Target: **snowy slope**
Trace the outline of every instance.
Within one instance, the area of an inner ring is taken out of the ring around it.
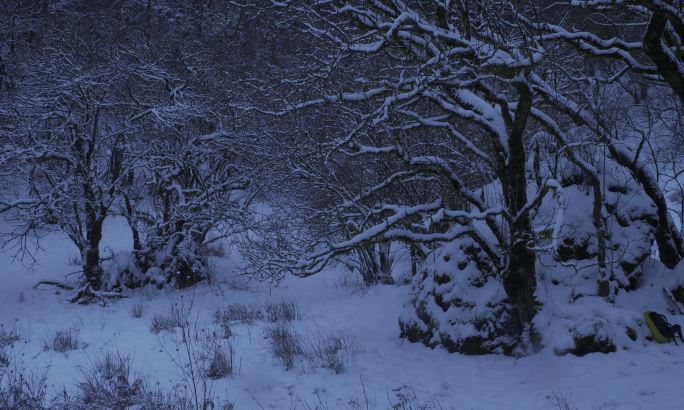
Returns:
[[[252,303],[262,306],[269,302],[294,301],[303,314],[294,324],[301,334],[334,333],[348,341],[347,370],[341,374],[299,362],[290,371],[272,358],[264,335],[265,321],[233,325],[236,371],[232,377],[214,381],[213,389],[219,396],[229,398],[237,409],[348,408],[353,401],[379,409],[390,408],[404,397],[413,395],[428,408],[483,409],[681,409],[681,389],[684,384],[684,346],[650,344],[610,354],[590,354],[583,357],[557,356],[549,350],[521,359],[498,356],[464,356],[401,341],[396,318],[409,297],[409,287],[379,286],[364,293],[339,287],[336,277],[344,273],[332,271],[307,279],[289,279],[276,289],[264,284],[251,283],[248,290],[230,289],[237,271],[234,260],[226,259],[216,261],[219,284],[172,292],[147,290],[131,293],[132,298],[112,303],[106,307],[73,305],[65,302],[66,294],[51,288],[31,289],[32,284],[43,278],[62,279],[62,274],[78,268],[68,265],[68,259],[77,252],[64,237],[55,234],[43,239],[43,249],[35,253],[38,262],[31,267],[13,259],[6,250],[2,255],[0,278],[0,324],[17,329],[22,340],[14,346],[16,356],[31,370],[48,369],[49,394],[59,394],[64,386],[70,391],[83,373],[104,350],[130,355],[135,370],[166,387],[173,387],[182,376],[162,346],[174,346],[178,341],[178,333],[162,332],[158,336],[149,331],[153,314],[168,312],[170,301],[193,300],[197,322],[209,327],[214,310],[237,302]],[[43,350],[43,342],[52,332],[69,327],[78,328],[82,347],[65,353]],[[118,251],[129,246],[126,229],[116,221],[109,221],[105,231],[108,247]],[[141,318],[132,318],[131,306],[140,301],[147,307]],[[623,306],[639,310],[642,306]]]

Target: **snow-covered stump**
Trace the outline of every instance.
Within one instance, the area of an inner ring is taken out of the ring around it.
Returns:
[[[482,250],[470,239],[462,238],[443,245],[428,256],[421,270],[413,279],[414,296],[401,315],[399,321],[402,337],[412,342],[420,342],[430,347],[443,346],[447,351],[475,355],[497,353],[512,354],[518,341],[507,334],[511,308],[506,301],[506,296],[501,280],[496,277],[496,270]]]

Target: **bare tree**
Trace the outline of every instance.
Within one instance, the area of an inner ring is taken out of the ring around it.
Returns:
[[[684,38],[684,15],[681,1],[573,1],[566,4],[549,2],[537,16],[542,15],[542,19],[519,17],[530,27],[540,32],[539,40],[543,42],[563,41],[569,44],[579,52],[601,62],[611,60],[617,63],[609,67],[597,78],[586,76],[579,80],[585,83],[593,78],[598,84],[609,84],[618,82],[628,73],[638,73],[652,85],[666,85],[684,103],[684,63],[681,52],[682,42]],[[639,158],[639,152],[631,152],[622,148],[623,138],[610,133],[609,124],[602,123],[596,113],[601,111],[601,107],[583,107],[586,101],[578,101],[573,97],[556,95],[556,89],[546,85],[538,88],[562,110],[574,116],[577,122],[591,127],[606,143],[612,157],[631,172],[657,207],[659,222],[656,233],[660,260],[671,269],[681,260],[684,250],[680,233],[669,215],[667,202],[651,168]],[[567,27],[567,21],[574,23],[572,28]]]
[[[119,73],[106,62],[112,57],[111,50],[99,48],[100,42],[107,40],[94,31],[54,27],[44,35],[45,52],[24,66],[25,72],[14,110],[16,122],[3,147],[3,155],[17,173],[5,176],[15,181],[23,179],[25,190],[18,192],[15,200],[3,201],[0,211],[12,211],[17,224],[9,239],[22,241],[34,231],[55,226],[66,233],[79,250],[83,263],[84,283],[74,300],[87,301],[102,290],[102,276],[99,245],[102,237],[102,226],[115,199],[122,178],[131,167],[121,124],[117,122],[117,99],[115,93]]]
[[[534,105],[535,96],[531,73],[544,56],[530,32],[511,24],[517,12],[511,3],[491,1],[473,3],[468,9],[437,2],[347,2],[313,5],[291,1],[286,13],[298,12],[303,21],[300,29],[316,40],[319,54],[329,58],[297,68],[308,93],[318,92],[317,98],[303,99],[293,92],[268,114],[276,115],[328,107],[345,118],[347,126],[328,141],[322,156],[330,161],[336,154],[350,158],[357,167],[378,161],[393,164],[389,170],[373,175],[356,190],[344,181],[336,186],[338,199],[335,216],[362,212],[357,219],[343,219],[356,224],[343,240],[319,245],[297,264],[300,276],[316,273],[336,257],[375,242],[402,241],[413,243],[435,243],[468,236],[482,249],[501,273],[512,311],[506,332],[518,338],[528,333],[536,310],[535,236],[530,216],[548,193],[558,186],[552,179],[542,180],[535,194],[528,195],[527,163],[531,121],[543,122],[545,112]],[[446,196],[436,189],[416,203],[403,202],[407,197],[390,197],[386,193],[413,185],[448,187]],[[487,198],[483,187],[493,185],[498,194]],[[466,176],[476,170],[478,175],[474,182]],[[326,90],[326,83],[343,84]]]

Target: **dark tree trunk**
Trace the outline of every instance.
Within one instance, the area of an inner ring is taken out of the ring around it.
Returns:
[[[510,241],[508,262],[504,272],[503,281],[504,288],[510,300],[515,307],[516,312],[513,325],[516,333],[521,333],[525,325],[531,323],[536,313],[536,301],[534,295],[536,288],[536,257],[529,245],[533,240],[531,221],[528,215],[520,215],[510,224]],[[526,186],[524,172],[524,160],[519,167],[516,164],[521,158],[511,158],[511,162],[509,177],[504,190],[509,202],[509,210],[514,214],[522,210],[526,202],[527,196],[525,190]],[[516,172],[515,168],[521,168],[523,173]]]
[[[608,271],[606,259],[606,233],[605,222],[603,218],[603,206],[604,202],[601,181],[592,174],[593,201],[592,216],[593,224],[595,228],[597,237],[597,252],[598,274],[598,279],[597,283],[599,296],[603,297],[612,302],[616,293],[616,288],[613,283],[613,279]]]
[[[518,224],[511,229],[511,239],[512,243],[508,263],[504,275],[503,285],[508,296],[515,306],[517,317],[514,317],[514,327],[517,333],[521,332],[526,324],[530,324],[536,314],[536,301],[534,295],[536,288],[536,273],[535,264],[536,260],[535,255],[528,247],[528,242],[532,239],[530,234],[531,228],[529,221]]]
[[[527,180],[525,171],[526,155],[523,136],[529,114],[531,109],[532,97],[529,87],[525,84],[520,84],[518,88],[520,93],[514,119],[509,119],[508,159],[500,168],[500,176],[505,202],[512,218],[509,231],[509,249],[508,262],[504,272],[503,285],[508,297],[515,308],[512,324],[514,335],[521,335],[526,326],[531,324],[537,310],[535,297],[536,283],[535,254],[529,245],[533,240],[532,226],[529,214],[525,209],[527,202]]]
[[[105,212],[101,212],[95,200],[95,195],[91,186],[86,183],[84,186],[85,210],[85,231],[86,237],[84,265],[83,270],[86,283],[91,289],[96,291],[102,289],[102,270],[100,264],[100,254],[99,247],[102,237],[102,230]]]
[[[415,277],[417,273],[418,269],[418,253],[415,245],[409,243],[408,246],[410,250],[411,266],[411,278]]]
[[[644,51],[655,64],[659,75],[663,77],[673,91],[681,100],[684,104],[684,76],[677,66],[672,60],[673,56],[666,48],[663,37],[668,23],[668,17],[664,12],[658,11],[654,11],[647,27],[643,42],[643,47]]]
[[[388,242],[382,242],[377,245],[377,249],[379,261],[379,269],[377,273],[377,281],[384,283],[392,283],[393,281],[391,274],[392,264],[391,251],[391,244]]]
[[[100,290],[102,287],[102,269],[100,265],[100,257],[99,244],[102,238],[102,220],[95,218],[88,221],[87,228],[87,244],[84,263],[84,274],[86,282],[90,285],[91,289],[96,290]]]
[[[149,268],[147,258],[143,250],[143,245],[138,224],[137,212],[135,206],[128,195],[124,195],[125,215],[132,233],[133,247],[133,251],[137,266],[143,273]]]

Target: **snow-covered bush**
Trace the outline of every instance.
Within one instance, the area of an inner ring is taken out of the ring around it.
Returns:
[[[540,333],[543,345],[558,354],[565,354],[569,353],[581,356],[592,352],[608,353],[621,349],[633,347],[644,342],[647,332],[640,312],[633,309],[625,309],[610,302],[597,294],[595,277],[590,271],[576,272],[572,269],[558,267],[554,273],[549,275],[549,279],[538,291],[538,298],[543,305],[534,320],[534,326]],[[643,301],[642,310],[654,310],[661,306],[664,299],[658,284],[657,299]],[[618,293],[617,300],[629,304],[640,298],[635,290]]]
[[[596,160],[602,162],[606,165],[599,170],[605,174],[605,191],[603,195],[604,217],[606,228],[606,255],[611,281],[615,282],[618,288],[632,290],[637,287],[642,271],[641,265],[652,253],[658,219],[657,211],[653,202],[645,193],[643,188],[636,183],[627,170],[621,167],[609,158]],[[558,236],[558,245],[555,251],[557,260],[564,263],[574,263],[594,260],[597,256],[597,233],[591,217],[594,198],[592,190],[587,187],[577,183],[577,174],[565,175],[562,181],[564,198],[567,205],[564,210],[563,224]]]
[[[602,295],[597,276],[597,233],[591,216],[594,203],[592,191],[582,180],[582,174],[569,166],[570,171],[561,178],[562,212],[558,208],[558,201],[548,197],[533,219],[535,226],[548,226],[560,221],[556,247],[539,254],[537,280],[540,285],[536,292],[538,312],[533,324],[534,331],[542,345],[551,348],[558,354],[571,353],[581,355],[592,352],[608,352],[633,345],[635,340],[642,339],[640,316],[631,311],[617,308]],[[426,257],[421,270],[411,283],[415,293],[399,319],[402,337],[431,346],[441,345],[450,351],[474,354],[511,353],[516,341],[502,336],[505,332],[506,317],[512,312],[499,275],[487,256],[472,240],[465,238],[442,245]],[[604,195],[607,269],[618,294],[638,289],[643,272],[643,262],[651,256],[657,219],[655,206],[625,170],[607,157],[606,161],[606,191]],[[543,232],[538,235],[538,241],[544,246]],[[678,289],[673,287],[673,294],[679,295]]]
[[[426,258],[421,270],[413,281],[414,296],[400,317],[401,336],[413,342],[420,342],[431,347],[441,345],[451,352],[459,352],[469,354],[510,353],[516,342],[505,335],[505,328],[510,309],[507,303],[503,286],[493,265],[481,249],[471,239],[463,238],[448,243],[438,248]]]

